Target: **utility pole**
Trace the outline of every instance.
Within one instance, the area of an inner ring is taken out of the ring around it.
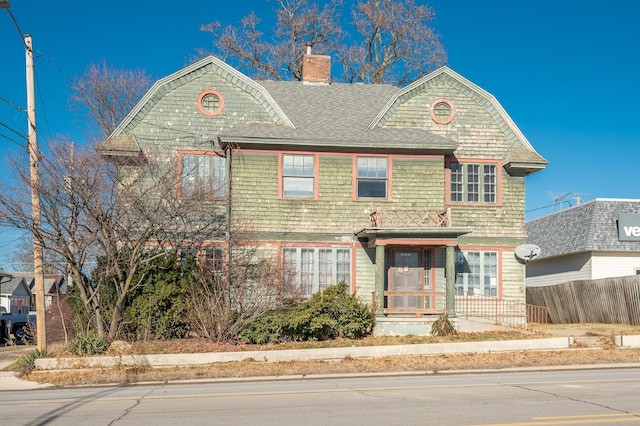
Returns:
[[[46,339],[44,287],[42,234],[41,223],[41,210],[39,192],[39,154],[36,130],[35,95],[33,51],[31,34],[23,36],[26,50],[27,109],[28,121],[28,149],[30,161],[30,169],[33,233],[34,255],[34,269],[36,316],[36,330],[37,348],[42,352],[46,352],[47,348]]]

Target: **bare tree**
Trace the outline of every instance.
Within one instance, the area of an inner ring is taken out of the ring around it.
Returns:
[[[344,68],[340,79],[346,82],[389,83],[403,85],[446,63],[446,54],[439,36],[432,26],[435,10],[426,4],[419,5],[413,0],[359,0],[351,8],[351,28],[344,29],[341,22],[342,0],[332,0],[319,9],[318,4],[309,0],[277,0],[276,5],[276,22],[267,37],[259,27],[261,19],[253,13],[242,19],[239,26],[224,26],[218,21],[202,26],[200,30],[212,33],[214,37],[214,53],[238,67],[243,71],[258,78],[269,78],[277,80],[302,80],[302,63],[306,45],[312,46],[314,53],[334,55]],[[200,49],[201,56],[208,53]]]
[[[280,275],[277,260],[258,255],[252,247],[235,245],[232,248],[234,254],[225,271],[218,271],[206,264],[197,269],[189,295],[189,309],[193,333],[220,342],[232,340],[250,323],[267,311],[279,305],[281,299],[278,284]]]
[[[414,0],[377,0],[373,1],[359,1],[352,12],[354,28],[361,37],[360,41],[343,50],[339,51],[338,55],[344,66],[344,80],[350,82],[360,81],[374,84],[392,82],[400,86],[408,83],[446,63],[446,54],[439,36],[431,26],[435,13],[434,9],[426,5],[416,5]]]
[[[118,337],[127,295],[137,286],[144,285],[144,277],[137,273],[141,266],[160,256],[167,256],[167,247],[196,244],[201,241],[220,238],[223,226],[222,212],[224,207],[196,195],[186,198],[179,198],[176,193],[179,182],[176,165],[170,162],[158,163],[151,160],[139,159],[130,161],[125,168],[132,171],[127,173],[104,160],[93,145],[73,151],[70,144],[63,141],[49,145],[50,155],[41,155],[41,185],[39,191],[42,209],[42,232],[37,235],[45,250],[64,260],[92,326],[100,334],[112,339]],[[18,185],[8,189],[0,204],[0,208],[9,226],[20,229],[34,231],[28,202],[23,199],[31,180],[15,166]],[[105,285],[113,286],[113,300],[102,300],[102,290]],[[97,273],[90,273],[99,262],[101,267]]]
[[[214,37],[214,53],[226,60],[231,61],[244,71],[262,79],[268,78],[278,80],[301,80],[303,56],[307,45],[312,46],[316,53],[330,52],[338,49],[345,34],[338,23],[343,0],[331,0],[320,9],[316,3],[307,0],[276,0],[276,23],[269,37],[265,41],[264,34],[258,27],[262,20],[252,12],[241,20],[239,26],[224,26],[218,21],[201,26],[201,31],[210,32]],[[200,49],[200,55],[206,55],[208,51]]]
[[[19,238],[13,246],[13,250],[9,255],[9,261],[14,271],[34,271],[33,261],[34,263],[33,252],[33,239],[31,234],[26,233]],[[64,264],[61,259],[55,256],[55,254],[46,250],[43,254],[43,264],[42,266],[44,274],[54,274],[62,272],[64,269]]]
[[[88,118],[90,127],[99,130],[96,139],[104,138],[113,132],[126,115],[136,104],[151,85],[151,77],[142,69],[131,70],[127,69],[115,69],[103,62],[90,64],[81,76],[73,78],[71,84],[72,93],[70,97],[71,105]]]

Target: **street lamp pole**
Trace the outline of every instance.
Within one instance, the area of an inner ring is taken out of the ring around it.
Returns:
[[[31,194],[32,208],[34,259],[34,270],[36,314],[36,331],[37,347],[41,352],[45,352],[47,348],[46,339],[44,287],[41,211],[39,192],[39,154],[36,130],[35,96],[34,72],[32,38],[28,33],[24,38],[26,53],[27,106],[28,124],[28,149],[30,161]]]

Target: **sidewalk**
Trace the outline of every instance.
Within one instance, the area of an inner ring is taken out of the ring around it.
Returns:
[[[118,365],[139,366],[144,365],[156,368],[205,365],[213,363],[252,360],[271,362],[315,360],[338,360],[348,358],[370,358],[409,355],[423,355],[525,351],[551,351],[568,349],[586,334],[581,330],[557,330],[556,337],[537,339],[444,343],[358,347],[321,348],[317,349],[258,351],[201,353],[82,357],[62,358],[40,358],[36,360],[36,367],[40,370],[70,370],[84,368],[108,368]],[[0,391],[12,391],[43,388],[53,386],[48,384],[40,384],[19,379],[14,372],[0,372]],[[0,369],[4,368],[17,360],[19,356],[33,349],[33,346],[22,347],[0,348]],[[640,336],[616,336],[615,341],[616,346],[633,347],[640,347]]]
[[[11,371],[0,371],[0,391],[12,391],[27,390],[51,387],[53,385],[47,384],[43,384],[22,380],[18,378],[16,373]],[[35,348],[32,346],[15,346],[11,347],[0,347],[0,370],[2,370],[16,361],[21,356]]]

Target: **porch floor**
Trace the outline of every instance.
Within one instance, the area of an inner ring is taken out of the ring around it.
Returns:
[[[427,336],[431,334],[431,326],[439,317],[435,315],[433,316],[425,316],[420,318],[412,317],[377,317],[374,331],[374,335],[416,335]],[[513,328],[495,324],[487,320],[481,318],[473,319],[469,319],[454,317],[449,318],[458,332],[468,332],[507,331],[513,331]]]

